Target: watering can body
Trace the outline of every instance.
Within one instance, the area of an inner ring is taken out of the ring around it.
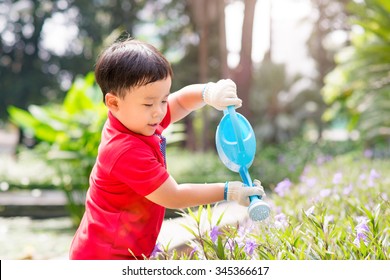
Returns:
[[[247,119],[242,115],[238,113],[230,111],[224,111],[224,115],[219,124],[216,133],[216,146],[219,157],[227,168],[234,172],[239,172],[243,167],[247,169],[252,165],[256,151],[256,140],[254,131]],[[236,133],[239,133],[239,137],[236,137]],[[239,127],[238,128],[234,126],[236,123]],[[235,117],[236,122],[232,121]],[[232,108],[228,108],[228,110],[232,110]]]

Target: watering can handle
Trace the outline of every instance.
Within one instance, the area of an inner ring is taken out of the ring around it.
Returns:
[[[241,129],[240,128],[238,119],[234,106],[228,106],[227,108],[228,112],[230,115],[230,117],[234,132],[238,143],[239,151],[244,152],[245,149],[242,137]]]

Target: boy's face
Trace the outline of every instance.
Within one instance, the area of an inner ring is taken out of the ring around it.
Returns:
[[[133,132],[146,136],[150,136],[154,134],[157,128],[157,126],[163,119],[167,113],[168,97],[171,86],[171,79],[170,77],[164,80],[160,80],[140,87],[133,88],[126,94],[124,100],[111,94],[106,94],[106,104],[115,117],[126,127]]]

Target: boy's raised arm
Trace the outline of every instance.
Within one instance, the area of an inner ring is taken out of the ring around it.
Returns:
[[[199,109],[207,104],[218,110],[224,110],[228,105],[233,105],[237,108],[241,106],[242,101],[237,96],[236,84],[231,79],[222,79],[216,83],[210,82],[206,84],[195,84],[187,86],[174,93],[171,94],[168,99],[171,112],[171,121],[175,122],[183,118],[193,111]]]
[[[172,123],[180,120],[189,114],[193,111],[202,108],[206,104],[203,100],[202,96],[202,92],[206,84],[193,84],[184,87],[176,92],[172,93],[168,98],[171,114],[171,121]]]

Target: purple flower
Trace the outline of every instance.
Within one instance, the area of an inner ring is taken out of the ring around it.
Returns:
[[[275,191],[279,196],[284,197],[289,190],[292,185],[291,181],[288,179],[284,179],[284,180],[278,183],[275,189]]]
[[[357,226],[355,228],[356,231],[359,232],[368,232],[370,231],[368,225],[367,226],[368,219],[361,219],[361,220]]]
[[[300,194],[306,194],[308,187],[309,189],[315,187],[317,183],[317,179],[316,178],[312,178],[304,176],[301,176],[300,179],[303,184],[301,184],[301,186],[299,190]]]
[[[362,240],[367,246],[368,242],[367,237],[367,233],[371,231],[370,230],[367,224],[369,220],[367,218],[363,217],[358,219],[359,223],[358,224],[355,228],[356,232],[356,237],[353,243],[358,247],[360,247],[360,244]]]
[[[214,226],[210,232],[210,237],[212,241],[213,242],[215,243],[218,238],[218,236],[222,233],[219,231],[219,227],[218,226]]]
[[[365,233],[363,232],[357,232],[356,237],[353,242],[356,246],[360,248],[360,242],[363,241],[366,246],[367,244],[367,237]]]
[[[344,195],[348,195],[352,192],[353,188],[353,186],[354,185],[350,184],[348,186],[343,189],[343,193]]]
[[[243,241],[243,238],[236,237],[232,239],[230,238],[228,239],[225,246],[227,248],[232,252],[235,250],[236,246],[239,248],[241,248],[246,245],[245,244]]]
[[[366,178],[366,174],[363,173],[359,175],[359,179],[360,181],[364,181]]]
[[[155,245],[155,246],[151,254],[152,259],[153,258],[158,256],[158,254],[163,252],[162,248],[162,244],[159,242],[158,241]]]
[[[326,215],[324,218],[324,224],[328,224],[334,222],[334,215]]]
[[[327,197],[331,194],[332,190],[330,189],[322,189],[319,194],[321,198]]]
[[[245,246],[244,239],[243,237],[239,238],[241,237],[238,237],[234,238],[234,240],[238,247],[241,248]]]
[[[380,174],[374,169],[371,169],[369,177],[368,185],[369,187],[373,187],[375,184],[375,182],[374,181],[379,178],[380,178]]]
[[[228,239],[226,245],[227,246],[229,247],[230,251],[233,251],[235,247],[235,243],[234,239]]]
[[[370,174],[370,178],[372,179],[376,179],[380,178],[380,174],[374,169],[371,169]]]
[[[317,179],[315,178],[308,178],[306,181],[306,185],[311,188],[315,186],[317,183]]]
[[[198,246],[196,245],[194,245],[191,252],[190,251],[189,258],[191,259],[196,252],[198,252]]]
[[[237,232],[238,237],[242,239],[246,237],[246,235],[250,233],[250,232],[254,230],[255,226],[255,224],[253,223],[247,222],[249,223],[243,224],[245,225],[241,224],[240,225],[238,229],[238,234]]]
[[[326,156],[319,156],[317,159],[317,164],[320,165],[321,165],[331,160],[332,158],[332,157],[328,155]]]
[[[288,225],[288,223],[286,215],[284,213],[280,213],[280,214],[275,215],[275,224],[276,228],[281,229],[285,229]]]
[[[342,178],[343,176],[341,172],[338,172],[334,174],[333,179],[333,184],[340,184],[342,180]]]
[[[275,220],[281,222],[283,222],[287,220],[286,217],[287,216],[283,213],[278,213],[280,214],[275,215]]]
[[[258,246],[254,239],[248,239],[245,244],[244,251],[250,256],[252,256],[255,250]]]
[[[374,153],[373,152],[371,149],[366,149],[364,152],[364,156],[368,158],[372,158]]]

